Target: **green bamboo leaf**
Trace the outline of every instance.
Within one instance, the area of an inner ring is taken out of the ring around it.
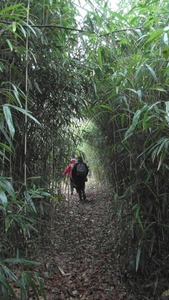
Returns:
[[[7,300],[9,299],[9,295],[8,291],[10,288],[8,281],[2,273],[0,271],[0,280],[2,293],[4,297],[4,299],[8,299]],[[15,297],[14,299],[16,299]]]
[[[157,170],[159,170],[161,166],[163,161],[166,154],[165,152],[162,152],[159,159],[158,164]]]
[[[10,226],[11,222],[11,218],[12,216],[11,215],[7,215],[5,219],[5,231],[7,232]]]
[[[141,38],[143,36],[141,30],[139,29],[134,29],[133,31]]]
[[[3,270],[7,277],[9,277],[13,280],[18,284],[19,284],[19,281],[16,275],[5,265],[2,265],[4,266],[0,265],[2,266]]]
[[[12,84],[13,90],[13,92],[18,103],[21,108],[22,106],[22,105],[20,101],[20,97],[24,97],[23,92],[22,94],[22,90],[21,92],[14,84]]]
[[[140,205],[138,203],[136,211],[136,215],[135,216],[137,220],[140,212]]]
[[[142,229],[143,232],[144,229],[143,224],[141,219],[139,214],[137,217],[137,219],[139,224],[141,229]]]
[[[25,193],[24,191],[24,195],[27,201],[28,201],[28,204],[36,214],[36,211],[37,213],[36,208],[31,198],[42,198],[42,196],[41,196],[37,193],[35,193],[35,191],[33,195],[28,194],[30,193],[26,191]]]
[[[138,99],[141,101],[142,99],[142,91],[141,90],[137,90]]]
[[[168,46],[169,42],[168,44],[168,33],[164,32],[163,37],[162,35],[162,40],[164,43],[165,44]]]
[[[165,75],[169,76],[169,65],[168,63],[164,73]]]
[[[166,46],[166,44],[163,48],[162,53],[163,57],[167,59],[168,59],[169,55],[169,46]]]
[[[153,162],[156,157],[157,156],[160,154],[161,150],[165,144],[166,142],[166,138],[163,137],[159,139],[155,144],[155,145],[152,146],[150,150],[151,151],[152,161],[153,159]]]
[[[164,138],[163,137],[162,142],[158,149],[157,154],[158,156],[162,150],[163,152],[163,150],[167,153],[168,148],[169,144],[169,139],[168,138]]]
[[[136,94],[137,94],[137,91],[133,89],[129,88],[125,88],[130,91],[131,91]]]
[[[102,68],[103,65],[102,64],[102,57],[101,50],[102,49],[98,48],[98,62],[101,70]]]
[[[50,198],[55,202],[60,205],[60,203],[57,197],[52,195],[50,195]]]
[[[139,65],[135,74],[135,78],[137,78],[143,66],[143,64],[140,65],[140,67]]]
[[[160,101],[158,101],[150,105],[149,106],[145,105],[145,108],[149,109],[147,110],[149,111],[153,109],[154,109],[155,112],[161,112],[158,108],[158,104],[160,104]]]
[[[5,138],[7,142],[10,146],[11,149],[14,149],[14,145],[13,145],[11,137],[8,133],[8,128],[4,128],[4,124],[3,126],[1,122],[0,126],[0,130],[3,135]]]
[[[167,92],[164,88],[160,87],[151,87],[150,90],[161,92],[167,93]]]
[[[19,264],[17,263],[32,265],[39,265],[40,263],[36,261],[24,259],[22,258],[17,257],[15,258],[10,258],[4,259],[4,263],[9,263],[16,264],[14,263]]]
[[[13,153],[13,149],[12,151],[11,147],[9,147],[9,146],[5,144],[0,142],[0,147],[2,147],[2,149],[3,149],[9,152],[9,153]]]
[[[5,193],[1,187],[0,188],[0,201],[5,208],[7,207],[8,202],[7,197]]]
[[[137,202],[136,205],[135,203],[132,207],[132,210],[135,210],[137,208],[138,204]]]
[[[2,158],[3,159],[8,160],[6,161],[10,161],[8,157],[6,156],[4,152],[0,151],[0,155]]]
[[[109,106],[107,105],[101,105],[99,106],[111,112],[112,113],[115,111]]]
[[[0,11],[0,15],[4,16],[3,15],[7,12],[12,11],[15,9],[23,8],[23,5],[21,4],[15,4],[17,5],[8,6],[1,10]]]
[[[163,32],[163,29],[161,28],[156,29],[153,33],[151,33],[149,38],[146,42],[145,44],[146,44],[155,40],[159,40],[160,39]]]
[[[167,26],[164,28],[164,32],[165,32],[169,31],[169,26]]]
[[[166,112],[169,117],[169,101],[166,101],[165,104],[166,108]]]
[[[15,199],[15,193],[13,188],[10,182],[4,178],[2,177],[0,177],[0,185],[2,188],[3,189],[14,199]]]
[[[19,38],[19,39],[23,40],[21,36],[16,32],[13,32],[12,28],[5,24],[3,24],[3,27],[7,29],[6,30],[11,32],[14,36]],[[4,16],[3,15],[3,17],[4,17]],[[2,24],[1,25],[2,27]]]
[[[12,28],[13,32],[16,32],[16,22],[14,20],[12,23]]]
[[[6,85],[7,83],[12,86],[13,90],[13,95],[14,93],[15,98],[13,97],[12,92],[6,91],[4,94],[8,97],[13,100],[14,99],[16,99],[18,104],[19,104],[20,107],[22,107],[22,105],[20,99],[21,97],[21,99],[25,99],[26,96],[25,95],[21,89],[19,88],[14,84],[10,82],[2,82],[2,85]]]
[[[156,236],[154,233],[151,239],[151,242],[150,247],[149,254],[151,257],[153,250],[156,238]],[[152,225],[152,224],[151,223],[151,225]]]
[[[24,26],[29,28],[30,32],[31,30],[33,34],[36,35],[36,33],[34,29],[31,25],[26,22],[22,20],[22,22]]]
[[[20,27],[20,29],[24,37],[26,38],[27,34],[27,33],[24,27],[23,27],[19,22],[18,27]]]
[[[161,296],[164,297],[168,297],[169,295],[169,289],[167,290],[165,290],[162,294]]]
[[[26,115],[34,121],[39,125],[41,125],[36,118],[34,118],[31,114],[31,112],[19,107],[13,105],[7,104],[3,105],[6,106],[8,106],[24,114],[25,115]]]
[[[152,121],[153,123],[154,119],[154,115],[148,116],[149,111],[148,108],[144,114],[143,119],[142,117],[142,122],[143,130],[147,130],[145,129],[150,128],[152,123],[149,121]]]
[[[141,251],[141,246],[139,246],[137,251],[136,260],[136,273],[138,270],[139,265],[140,261]]]
[[[150,65],[146,64],[145,66],[147,67],[155,81],[158,81],[157,77],[154,71]]]
[[[129,24],[127,19],[124,17],[123,16],[123,15],[113,11],[111,11],[111,17],[114,17],[122,21],[124,22],[122,23],[126,22],[124,23]]]
[[[2,73],[5,68],[4,64],[1,62],[0,63],[0,70]]]
[[[143,111],[139,109],[139,111],[138,109],[134,115],[131,126],[129,127],[125,134],[125,139],[129,138],[132,134],[139,122],[140,116],[142,112]]]
[[[14,137],[15,129],[13,123],[11,112],[8,106],[6,105],[4,105],[3,108],[3,110],[6,122],[8,126],[10,134],[12,138]]]
[[[35,86],[38,91],[38,92],[42,94],[42,92],[36,80],[35,79],[34,84]]]
[[[27,290],[30,286],[32,288],[36,299],[39,299],[39,294],[41,294],[46,300],[45,295],[43,288],[43,285],[39,276],[38,272],[34,272],[34,274],[31,273],[31,274],[25,271],[21,275],[21,280],[22,286],[26,288]]]
[[[130,21],[130,25],[134,25],[138,23],[137,22],[140,20],[140,16],[134,16],[136,17],[132,17],[132,19]]]
[[[5,275],[0,272],[0,275],[1,289],[5,300],[11,299],[9,298],[9,294],[10,294],[13,300],[18,300],[18,298],[15,293],[15,292],[9,283],[9,277],[17,283],[17,285],[19,285],[19,281],[17,277],[11,272],[9,268],[8,268],[2,264],[1,263],[1,268],[5,274]]]
[[[8,39],[5,41],[7,42],[9,47],[12,52],[13,50],[13,46],[10,40]]]

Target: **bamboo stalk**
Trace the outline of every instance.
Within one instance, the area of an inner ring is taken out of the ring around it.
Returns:
[[[25,116],[25,124],[24,141],[24,186],[27,187],[27,165],[26,167],[27,161],[27,125],[28,119],[26,113]],[[28,106],[28,56],[29,44],[28,35],[27,33],[26,40],[26,52],[25,56],[26,64],[25,81],[25,89],[26,93],[25,104],[25,109],[27,112]],[[27,9],[27,25],[29,22],[29,14],[30,0],[28,0]]]

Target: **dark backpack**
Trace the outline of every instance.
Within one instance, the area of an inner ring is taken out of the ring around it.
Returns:
[[[76,176],[81,177],[85,177],[87,174],[86,165],[85,167],[84,163],[78,163],[77,167],[76,168]]]

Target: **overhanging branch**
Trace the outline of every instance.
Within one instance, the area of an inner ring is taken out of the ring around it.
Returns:
[[[29,25],[33,28],[54,28],[67,30],[72,31],[74,31],[82,33],[86,33],[95,34],[99,36],[100,37],[113,34],[115,33],[129,31],[141,29],[142,29],[146,28],[144,26],[140,27],[133,28],[129,28],[114,30],[110,32],[99,35],[95,32],[93,31],[89,31],[81,29],[68,27],[63,26],[59,25],[47,25],[43,24],[41,25]],[[12,25],[12,23],[5,21],[0,20],[0,23],[9,24],[7,25]],[[26,25],[23,25],[23,27],[26,27]]]

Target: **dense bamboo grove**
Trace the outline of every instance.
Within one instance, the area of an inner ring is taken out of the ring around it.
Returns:
[[[22,247],[26,248],[26,239],[35,234],[40,237],[40,224],[44,209],[50,199],[57,202],[60,198],[61,173],[71,154],[76,153],[81,140],[88,142],[90,152],[90,162],[96,178],[110,184],[116,208],[111,217],[118,217],[121,228],[116,237],[118,242],[117,252],[121,255],[121,267],[128,275],[133,274],[152,279],[155,296],[156,284],[160,278],[164,278],[166,290],[168,289],[168,255],[169,217],[168,202],[169,190],[168,185],[169,105],[168,97],[169,77],[169,41],[168,37],[169,5],[167,0],[159,1],[121,1],[115,12],[105,3],[96,0],[95,6],[89,3],[92,8],[78,24],[78,6],[71,1],[44,0],[36,1],[10,1],[0,1],[0,87],[1,103],[0,110],[1,122],[0,141],[1,168],[0,187],[1,229],[1,255],[0,280],[4,299],[18,299],[7,278],[11,277],[19,283],[24,300],[27,296],[25,286],[31,284],[34,288],[37,281],[42,289],[37,275],[22,274],[20,280],[10,271],[10,265],[13,261],[23,263],[20,254],[24,255],[30,265],[28,254],[21,252]],[[82,135],[80,120],[89,120]],[[41,198],[40,202],[35,200]]]

